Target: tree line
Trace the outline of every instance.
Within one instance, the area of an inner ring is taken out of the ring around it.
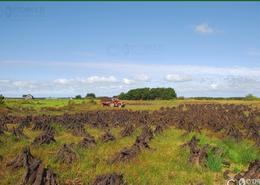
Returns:
[[[96,95],[93,93],[87,93],[85,97],[86,98],[96,98]],[[81,99],[84,98],[80,95],[77,95],[76,94],[75,99]]]
[[[183,99],[188,99],[203,100],[259,100],[259,98],[251,94],[249,94],[244,97],[194,97],[184,98],[183,96]]]
[[[175,90],[172,88],[139,88],[130,90],[126,93],[122,92],[118,97],[119,99],[124,100],[166,100],[178,98],[177,97]]]

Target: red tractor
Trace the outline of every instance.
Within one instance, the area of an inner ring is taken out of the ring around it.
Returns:
[[[124,102],[121,101],[117,99],[112,99],[110,100],[103,101],[100,103],[104,106],[116,107],[120,107],[120,108],[125,106]]]

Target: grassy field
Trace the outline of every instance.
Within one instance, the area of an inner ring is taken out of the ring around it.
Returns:
[[[31,114],[40,114],[44,113],[47,114],[61,114],[67,112],[71,113],[76,112],[88,111],[93,110],[106,110],[117,109],[119,108],[101,107],[100,100],[94,99],[72,99],[74,100],[66,99],[36,99],[32,100],[14,99],[8,99],[10,100],[5,100],[5,104],[0,106],[0,112],[4,112],[4,111],[16,114],[20,114],[21,112]],[[186,100],[155,100],[147,101],[137,100],[133,100],[123,101],[126,103],[126,107],[123,109],[136,110],[149,110],[147,111],[157,110],[163,107],[172,107],[177,106],[181,104],[201,104],[210,103],[233,104],[242,104],[255,106],[260,107],[260,101],[231,100],[197,100],[190,99]]]
[[[250,161],[256,159],[260,159],[260,150],[254,146],[252,141],[245,140],[237,142],[230,138],[221,138],[205,129],[200,133],[193,133],[185,134],[184,131],[171,127],[161,134],[157,134],[150,142],[151,150],[143,151],[136,157],[132,161],[110,165],[106,162],[110,159],[123,148],[131,146],[140,132],[140,128],[137,129],[132,136],[122,138],[120,135],[121,128],[112,128],[111,130],[117,140],[102,144],[99,138],[104,132],[102,129],[86,126],[86,130],[97,139],[97,145],[89,149],[84,149],[77,147],[75,148],[79,158],[77,162],[70,165],[60,164],[55,158],[56,153],[64,143],[77,143],[83,138],[72,135],[61,127],[54,124],[53,125],[57,133],[55,135],[56,142],[48,145],[44,145],[40,147],[31,147],[31,151],[33,155],[39,157],[46,165],[50,165],[58,175],[61,180],[65,182],[72,182],[79,178],[85,184],[90,184],[94,179],[98,175],[110,172],[116,172],[123,173],[125,179],[128,184],[137,185],[156,185],[161,184],[192,185],[202,182],[207,185],[217,185],[226,184],[222,174],[226,169],[222,165],[222,160],[227,160],[231,162],[230,171],[239,172],[246,169]],[[100,106],[99,100],[91,100],[87,99],[75,100],[62,99],[60,100],[39,100],[8,100],[1,106],[0,111],[16,114],[58,114],[66,112],[78,112],[92,110],[117,109],[117,108],[104,107]],[[29,138],[16,141],[9,131],[0,136],[1,145],[0,150],[0,155],[5,156],[5,160],[0,162],[0,185],[12,185],[17,183],[24,173],[24,169],[13,171],[5,167],[5,163],[15,157],[25,145],[29,145],[36,136],[41,133],[38,131],[32,131],[31,128],[25,128],[24,133]],[[224,152],[224,159],[210,153],[205,167],[195,166],[188,163],[188,149],[179,147],[190,140],[193,135],[196,135],[200,140],[201,145],[209,144],[221,148]],[[190,104],[199,103],[214,103],[245,104],[260,107],[260,102],[256,101],[232,101],[220,100],[216,101],[188,100],[170,100],[168,101],[126,101],[126,105],[125,109],[138,110],[156,110],[162,107],[171,107],[186,103]],[[9,125],[10,128],[14,125]]]

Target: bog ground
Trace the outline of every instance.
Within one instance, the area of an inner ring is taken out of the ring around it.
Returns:
[[[0,184],[6,185],[21,184],[65,184],[69,185],[78,184],[113,184],[154,185],[160,184],[193,185],[219,185],[226,184],[227,180],[231,178],[237,180],[241,178],[260,179],[260,139],[259,135],[260,121],[260,101],[238,101],[224,100],[220,101],[192,100],[146,101],[126,101],[126,108],[101,107],[99,100],[90,99],[72,100],[65,99],[59,100],[36,100],[7,100],[0,108]]]

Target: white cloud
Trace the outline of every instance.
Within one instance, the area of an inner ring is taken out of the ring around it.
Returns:
[[[70,79],[67,79],[62,78],[54,80],[54,83],[65,85],[70,83],[70,82],[74,80]]]
[[[208,25],[207,23],[202,23],[195,26],[195,32],[202,34],[211,34],[215,32],[216,32],[216,30]]]
[[[218,75],[222,76],[231,75],[235,75],[247,77],[260,77],[260,68],[254,67],[250,68],[246,67],[235,66],[227,67],[220,67],[197,65],[186,65],[164,64],[148,64],[150,65],[140,63],[128,62],[129,63],[123,62],[74,62],[76,61],[68,62],[44,62],[22,61],[0,61],[0,64],[15,68],[17,64],[28,65],[33,66],[38,68],[39,66],[48,68],[51,67],[67,68],[68,66],[71,70],[77,68],[84,69],[92,71],[97,69],[102,70],[106,72],[109,68],[109,73],[116,74],[118,73],[118,69],[120,69],[120,73],[127,75],[137,73],[143,74],[144,73],[150,75],[155,75],[176,74],[174,73],[181,74],[190,74],[191,76],[198,75]]]
[[[9,80],[0,80],[0,83],[9,83],[11,81]]]
[[[20,94],[25,93],[30,90],[33,94],[40,93],[44,96],[50,96],[53,94],[72,94],[72,95],[89,92],[94,92],[100,95],[115,95],[133,88],[148,86],[151,87],[174,87],[179,95],[192,96],[214,96],[215,93],[219,96],[225,95],[232,96],[238,95],[240,96],[250,92],[260,97],[260,68],[254,67],[244,67],[238,66],[220,67],[197,65],[154,64],[148,64],[133,62],[73,62],[42,62],[30,63],[31,67],[56,68],[54,67],[69,69],[74,72],[90,73],[96,70],[104,75],[98,75],[86,77],[62,78],[56,77],[56,80],[40,81],[43,79],[38,79],[34,81],[23,81],[17,77],[17,80],[7,80],[7,77],[0,81],[0,94]],[[5,62],[0,62],[2,65],[11,69],[16,68],[18,64],[26,63],[26,61],[22,62],[17,61]],[[186,82],[184,83],[170,83],[172,82]],[[151,81],[146,84],[145,81]],[[120,73],[118,73],[118,69],[120,69]],[[115,74],[115,76],[109,75],[111,74]]]
[[[110,85],[120,86],[120,82],[113,76],[91,76],[84,78],[73,78],[69,79],[63,78],[59,78],[55,80],[49,81],[43,81],[37,80],[33,81],[23,80],[0,80],[0,92],[4,94],[8,94],[11,96],[20,96],[29,92],[35,95],[39,94],[41,96],[62,96],[65,94],[74,96],[72,95],[83,93],[83,96],[87,92],[98,92],[103,94],[103,95],[110,92]],[[105,88],[107,90],[101,90],[101,87]]]
[[[173,74],[169,74],[165,76],[165,80],[169,82],[182,82],[191,81],[192,79],[191,77],[187,75]]]
[[[249,77],[233,76],[229,76],[231,77],[227,77],[225,80],[227,83],[228,87],[235,90],[247,90],[251,89],[253,91],[259,91],[260,89],[260,79],[258,78]]]
[[[91,77],[84,78],[80,78],[68,79],[62,78],[54,80],[54,83],[64,85],[79,83],[88,84],[105,83],[113,83],[117,82],[117,79],[113,76],[89,76]]]
[[[124,77],[123,82],[124,84],[129,85],[134,84],[136,82],[134,80],[125,78]]]
[[[213,83],[209,86],[213,89],[217,89],[219,85],[215,83]]]
[[[126,91],[132,88],[136,88],[143,87],[143,84],[128,78],[123,78],[122,81],[102,82],[94,80],[95,84],[93,81],[84,82],[83,78],[66,79],[62,78],[52,81],[33,81],[11,80],[0,80],[0,94],[11,96],[20,96],[23,94],[30,93],[36,96],[73,96],[76,94],[80,94],[84,95],[88,92],[93,92],[99,95],[116,95],[123,91]],[[217,94],[219,96],[242,96],[249,93],[252,93],[258,96],[260,95],[260,81],[258,77],[251,76],[231,75],[226,74],[224,75],[217,75],[205,74],[192,76],[192,81],[190,76],[178,74],[167,74],[164,81],[157,80],[152,81],[149,87],[165,87],[172,86],[179,95],[192,96],[213,96]],[[172,82],[185,82],[187,83],[175,83],[172,85],[168,83]]]
[[[235,66],[227,67],[220,67],[197,65],[186,65],[164,64],[148,64],[150,65],[140,63],[112,62],[52,62],[47,62],[13,61],[0,61],[1,65],[8,65],[11,69],[11,67],[15,68],[19,64],[34,66],[38,68],[39,66],[48,68],[51,67],[68,68],[72,70],[76,70],[78,68],[93,71],[98,69],[106,72],[109,68],[109,73],[116,74],[118,73],[118,69],[120,69],[120,73],[126,75],[137,73],[143,74],[144,73],[153,76],[157,75],[163,76],[166,74],[190,74],[191,76],[200,75],[221,75],[219,76],[236,75],[246,77],[251,77],[260,78],[260,68],[254,67],[250,68],[246,67]]]
[[[122,84],[129,85],[135,84],[143,82],[148,82],[150,81],[150,77],[148,75],[142,74],[136,74],[138,75],[134,75],[133,79],[127,78],[123,78],[122,82],[124,83]]]
[[[110,82],[114,83],[112,82],[117,82],[117,79],[113,76],[92,76],[85,79],[82,79],[83,82],[88,83],[95,83],[106,82]]]
[[[150,77],[148,75],[144,74],[138,74],[134,76],[134,80],[139,81],[145,82],[149,82],[150,81]]]

